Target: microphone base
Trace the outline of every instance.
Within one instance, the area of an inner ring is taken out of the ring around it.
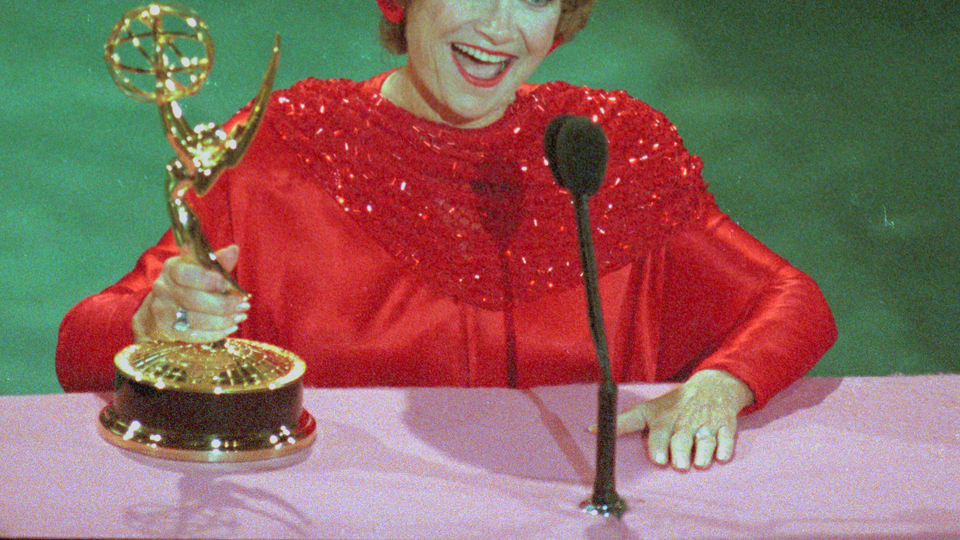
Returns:
[[[583,502],[580,506],[581,511],[585,513],[607,517],[615,517],[619,520],[627,510],[627,506],[625,502],[614,490],[610,492],[597,493],[589,500]]]

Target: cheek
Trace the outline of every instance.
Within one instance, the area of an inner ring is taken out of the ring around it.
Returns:
[[[449,6],[443,3],[432,2],[424,0],[416,4],[416,9],[408,12],[407,34],[408,56],[408,61],[428,69],[436,69],[438,62],[443,62],[442,57],[451,53],[445,43],[445,38],[450,31],[450,27],[456,22],[452,18]]]
[[[426,75],[434,70],[437,62],[434,56],[437,52],[435,49],[435,39],[428,32],[424,32],[424,27],[418,26],[408,30],[407,37],[407,47],[408,63],[417,70],[421,72],[421,76]]]
[[[559,22],[559,13],[546,20],[539,18],[530,22],[524,35],[529,52],[539,56],[546,56],[553,47],[556,30]]]

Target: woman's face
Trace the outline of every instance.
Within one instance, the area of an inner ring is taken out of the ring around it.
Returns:
[[[467,128],[489,125],[497,120],[514,99],[517,90],[531,75],[550,51],[561,10],[561,0],[414,0],[408,9],[406,31],[408,54],[407,65],[400,70],[384,92],[391,101],[417,115],[431,120]]]

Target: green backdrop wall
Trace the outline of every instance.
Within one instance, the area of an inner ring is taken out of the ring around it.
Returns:
[[[951,1],[862,2],[809,0],[685,2],[661,0],[600,0],[589,28],[549,58],[535,78],[626,90],[666,113],[678,126],[689,148],[706,160],[706,174],[722,208],[747,229],[819,281],[839,320],[840,339],[813,373],[828,376],[960,371],[960,261],[958,180],[960,173],[960,12]],[[52,361],[59,321],[72,304],[116,281],[166,228],[161,172],[172,151],[162,137],[155,108],[121,96],[101,61],[104,41],[119,15],[137,3],[116,0],[53,2],[1,0],[0,15],[4,44],[0,50],[0,161],[2,168],[0,215],[0,394],[58,392]],[[284,36],[278,87],[306,76],[364,79],[401,61],[381,51],[376,39],[377,12],[373,0],[193,1],[188,2],[209,22],[217,45],[217,61],[209,84],[195,97],[184,101],[191,122],[222,121],[254,95],[275,32]]]

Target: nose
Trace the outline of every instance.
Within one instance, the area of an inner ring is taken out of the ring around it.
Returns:
[[[512,7],[513,0],[488,0],[486,8],[480,15],[477,25],[478,32],[490,40],[491,44],[496,45],[500,45],[509,42],[514,36],[515,29],[514,26]]]

